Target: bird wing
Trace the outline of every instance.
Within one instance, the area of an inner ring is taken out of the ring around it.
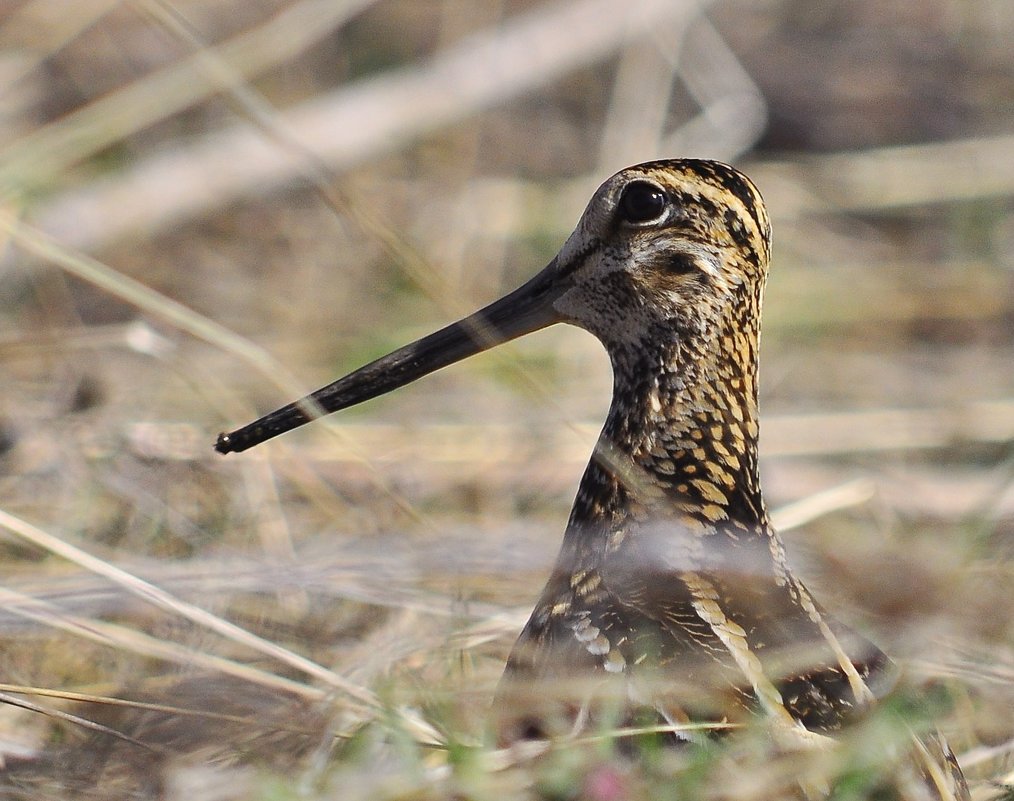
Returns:
[[[707,547],[694,550],[692,537],[660,526],[628,538],[603,566],[603,586],[627,612],[658,626],[659,650],[651,659],[665,675],[679,676],[700,671],[709,662],[720,667],[706,674],[713,686],[719,681],[735,689],[737,701],[747,696],[747,705],[790,716],[815,732],[839,729],[850,715],[893,685],[895,670],[886,656],[867,639],[831,618],[811,597],[805,586],[780,563],[780,552],[763,535],[730,537],[720,531],[709,533]]]

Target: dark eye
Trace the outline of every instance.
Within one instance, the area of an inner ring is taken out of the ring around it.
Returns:
[[[619,215],[625,222],[639,224],[659,219],[663,214],[666,208],[667,198],[663,190],[655,184],[644,181],[634,181],[625,187],[619,201]]]
[[[697,269],[696,263],[693,257],[688,254],[678,252],[671,255],[665,265],[668,272],[683,275],[694,273]]]

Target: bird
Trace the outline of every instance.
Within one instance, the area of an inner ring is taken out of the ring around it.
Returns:
[[[248,448],[319,417],[383,394],[488,348],[561,322],[587,329],[603,344],[612,365],[613,392],[606,419],[582,478],[552,573],[509,657],[493,704],[501,743],[556,736],[608,715],[609,702],[594,702],[601,688],[621,686],[626,701],[670,726],[677,742],[702,737],[690,723],[724,726],[755,718],[764,719],[779,750],[825,749],[890,691],[898,676],[894,664],[877,646],[827,613],[793,571],[766,508],[759,477],[758,371],[762,300],[771,256],[771,225],[761,193],[745,174],[719,161],[685,158],[651,161],[621,170],[598,187],[570,237],[547,266],[522,286],[489,305],[231,433],[219,435],[215,448],[224,454]],[[967,799],[969,789],[947,743],[931,734],[914,737],[893,772],[894,798]],[[548,686],[561,690],[548,703]],[[810,784],[803,797],[821,794]]]

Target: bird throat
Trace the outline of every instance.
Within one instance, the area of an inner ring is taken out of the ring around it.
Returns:
[[[706,529],[771,535],[760,489],[757,456],[757,385],[756,332],[721,334],[701,343],[689,338],[655,338],[651,347],[609,348],[615,380],[611,406],[590,463],[582,479],[568,529],[588,531],[610,529],[632,522],[675,520],[691,530]]]

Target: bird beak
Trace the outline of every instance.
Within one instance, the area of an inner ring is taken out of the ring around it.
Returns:
[[[437,370],[498,345],[562,321],[564,317],[554,308],[554,303],[570,285],[570,281],[559,277],[558,262],[555,258],[548,266],[524,285],[484,308],[463,319],[374,361],[302,399],[279,409],[231,433],[219,435],[215,448],[220,453],[240,452],[326,414],[350,407],[394,390]]]

